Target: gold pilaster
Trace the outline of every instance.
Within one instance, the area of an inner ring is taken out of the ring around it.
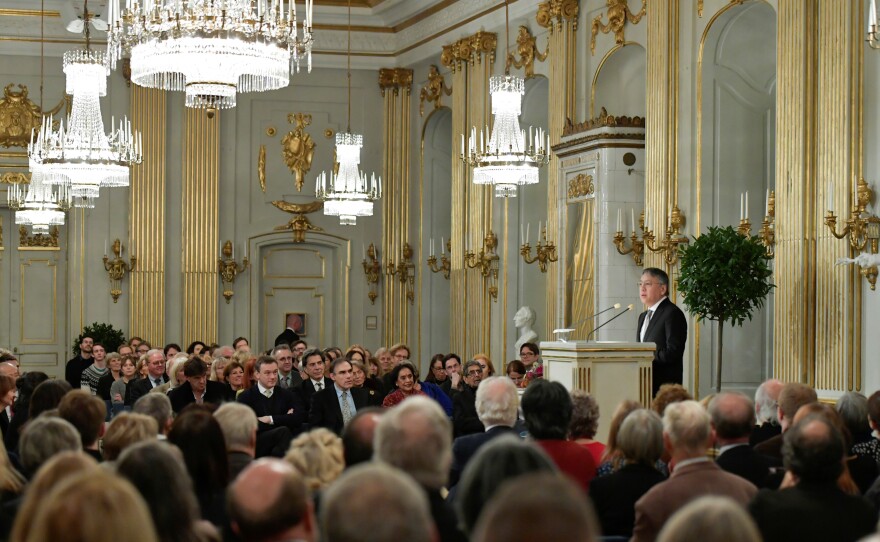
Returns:
[[[166,179],[165,169],[166,157],[165,145],[166,131],[166,95],[164,91],[144,88],[136,85],[131,87],[131,105],[132,127],[143,135],[143,162],[132,167],[129,209],[130,219],[130,240],[128,244],[136,250],[139,257],[139,265],[130,275],[131,298],[129,303],[130,317],[128,336],[140,336],[155,345],[165,344],[165,237],[162,233],[165,229]]]
[[[409,176],[410,154],[410,113],[413,71],[408,68],[380,69],[379,76],[379,86],[384,100],[383,125],[384,152],[383,161],[383,229],[381,258],[386,262],[401,262],[405,243],[409,242],[410,196]],[[386,273],[383,290],[385,316],[384,335],[384,344],[389,346],[398,342],[409,343],[409,326],[410,302],[407,298],[407,285]],[[421,261],[421,244],[417,243],[419,251],[417,261]]]
[[[219,249],[219,220],[217,211],[219,200],[219,139],[220,111],[210,118],[202,110],[187,108],[185,113],[181,211],[182,221],[182,273],[183,343],[199,339],[209,344],[217,339],[218,283],[216,260]]]

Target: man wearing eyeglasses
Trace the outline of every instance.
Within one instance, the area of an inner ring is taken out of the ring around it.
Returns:
[[[470,434],[483,432],[485,429],[477,414],[475,403],[476,399],[476,392],[483,378],[483,370],[478,360],[469,360],[464,367],[464,383],[460,392],[455,394],[453,398],[453,421],[454,437],[458,437]]]
[[[683,357],[687,334],[687,323],[684,313],[668,299],[669,279],[666,272],[657,268],[648,268],[643,271],[639,285],[641,301],[647,306],[647,310],[638,317],[637,340],[641,342],[655,342],[656,348],[653,363],[653,394],[656,394],[660,386],[665,383],[683,383]]]

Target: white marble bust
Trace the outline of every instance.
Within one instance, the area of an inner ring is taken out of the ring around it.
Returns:
[[[537,343],[538,339],[538,335],[532,328],[535,322],[536,314],[534,310],[527,306],[522,306],[515,314],[513,320],[516,327],[518,329],[519,335],[515,344],[517,355],[517,359],[519,359],[519,352],[523,344],[530,342]]]

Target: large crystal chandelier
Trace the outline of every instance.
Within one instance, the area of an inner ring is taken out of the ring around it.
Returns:
[[[549,137],[543,129],[531,127],[526,131],[520,128],[519,118],[524,90],[524,81],[522,77],[509,75],[509,59],[504,74],[490,77],[490,89],[492,112],[494,120],[490,135],[489,127],[479,131],[473,127],[466,143],[465,136],[461,136],[461,159],[473,169],[473,183],[478,184],[491,184],[495,186],[496,197],[516,197],[518,186],[539,183],[539,167],[546,165],[550,157]],[[504,0],[506,10],[508,2]],[[509,29],[507,41],[509,46]],[[506,26],[508,21],[506,12]]]
[[[308,71],[311,71],[312,27],[313,0],[305,0],[305,11],[300,29],[294,0],[139,0],[125,0],[125,9],[120,8],[120,0],[108,0],[108,54],[112,67],[127,52],[131,57],[131,80],[141,86],[175,91],[186,90],[186,107],[213,109],[235,108],[237,92],[259,92],[287,87],[291,72],[299,72],[301,59],[306,58]]]
[[[54,187],[44,182],[43,170],[41,166],[30,163],[31,179],[29,185],[14,184],[10,186],[7,194],[9,207],[15,211],[15,223],[19,225],[31,226],[33,233],[48,233],[50,226],[59,226],[65,224],[65,211],[69,209],[71,205],[69,193],[66,186]]]
[[[322,171],[317,180],[316,195],[318,199],[324,201],[324,214],[330,216],[339,216],[341,225],[355,225],[357,216],[373,216],[373,202],[381,197],[381,178],[372,173],[369,178],[359,170],[360,154],[364,139],[361,134],[351,133],[350,125],[351,109],[351,1],[349,0],[348,9],[349,22],[348,33],[348,127],[346,132],[336,134],[336,157],[339,165],[338,172],[329,174],[329,183],[327,173]]]

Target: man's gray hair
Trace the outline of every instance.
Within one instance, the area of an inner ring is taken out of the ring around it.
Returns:
[[[872,431],[868,422],[869,409],[868,411],[868,401],[866,397],[860,393],[856,392],[846,392],[836,401],[836,410],[840,415],[846,427],[855,437],[857,433],[863,433]]]
[[[276,357],[278,352],[284,350],[286,350],[292,352],[292,350],[290,346],[286,344],[279,344],[281,345],[276,345],[271,352],[271,357]]]
[[[669,404],[666,408],[663,418],[663,430],[669,437],[674,448],[684,450],[692,454],[697,454],[705,451],[711,432],[710,416],[704,407],[697,402],[692,400]]]
[[[663,453],[664,449],[662,433],[663,429],[663,424],[658,414],[651,410],[645,409],[638,409],[626,416],[617,434],[617,446],[627,460],[644,465],[653,466]]]
[[[81,451],[82,447],[80,434],[70,422],[62,418],[48,415],[42,415],[28,422],[24,427],[19,444],[20,458],[23,467],[31,475],[35,473],[43,463],[59,452],[68,451]]]
[[[152,417],[157,421],[160,435],[167,432],[168,422],[172,417],[172,406],[169,398],[164,393],[148,393],[139,398],[134,404],[132,408],[132,412],[143,414]]]
[[[433,538],[434,526],[426,494],[409,476],[381,463],[369,463],[352,467],[323,492],[320,516],[321,531],[325,542],[396,542],[401,539],[410,542],[430,542]],[[391,514],[377,513],[377,510],[394,510]]]
[[[771,386],[777,386],[781,390],[783,383],[776,379],[769,379],[760,384],[755,393],[754,399],[756,408],[757,425],[769,422],[773,425],[779,426],[779,421],[777,411],[777,400],[771,397],[768,388]]]
[[[478,417],[484,426],[498,425],[513,426],[516,421],[519,403],[517,389],[509,377],[493,376],[483,380],[477,390],[475,406]]]
[[[155,348],[148,350],[144,355],[148,358],[157,353],[161,354],[163,356],[163,360],[165,358],[165,354],[163,349],[159,348]]]
[[[400,469],[412,476],[419,484],[437,490],[446,484],[451,461],[452,430],[450,421],[437,403],[431,398],[416,396],[407,399],[384,415],[377,426],[375,438],[375,459]]]
[[[257,417],[253,409],[243,404],[235,402],[228,402],[221,405],[213,414],[220,426],[224,436],[225,444],[227,450],[246,448],[253,445],[252,438],[258,426]]]

